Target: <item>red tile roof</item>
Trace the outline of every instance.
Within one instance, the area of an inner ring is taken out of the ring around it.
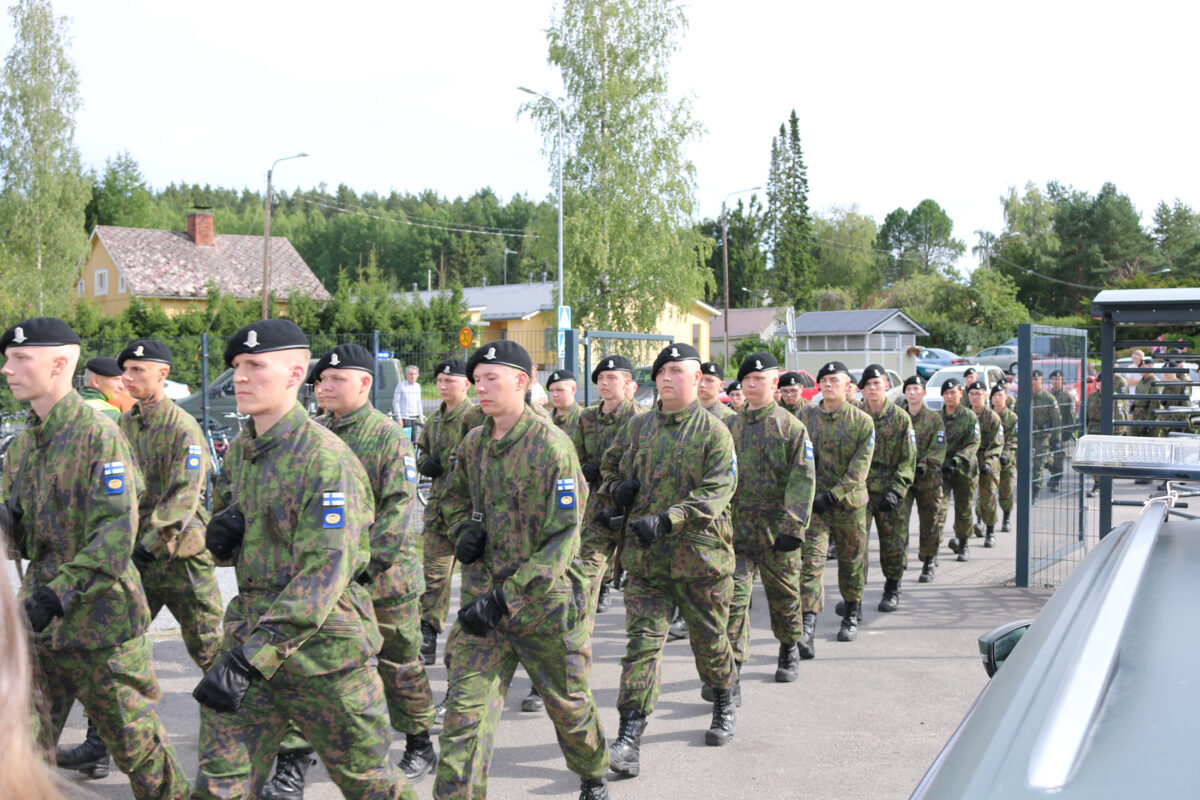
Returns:
[[[185,232],[97,225],[92,235],[104,246],[135,296],[193,298],[206,296],[208,283],[213,282],[222,293],[241,299],[261,297],[264,246],[262,236],[216,234],[213,246],[196,246]],[[272,236],[270,287],[277,299],[285,300],[293,293],[305,294],[316,300],[328,300],[331,296],[286,237]]]

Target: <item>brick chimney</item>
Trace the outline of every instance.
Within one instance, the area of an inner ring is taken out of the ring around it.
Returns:
[[[194,211],[187,214],[187,230],[189,237],[196,245],[205,246],[214,246],[214,232],[213,213],[209,211]]]

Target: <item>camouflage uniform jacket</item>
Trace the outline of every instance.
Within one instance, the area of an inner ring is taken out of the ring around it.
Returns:
[[[941,485],[942,481],[940,471],[946,455],[946,439],[941,414],[922,404],[916,416],[908,410],[914,430],[917,446],[916,452],[917,458],[914,468],[914,487],[918,489],[931,489]],[[920,477],[916,477],[916,470],[920,468]]]
[[[727,425],[731,425],[733,420],[738,417],[738,413],[734,411],[727,405],[718,400],[706,409]]]
[[[843,508],[859,508],[868,505],[867,480],[875,446],[874,426],[870,415],[847,402],[834,412],[826,412],[822,401],[802,407],[799,417],[804,424],[814,445],[817,492],[830,491]]]
[[[1075,427],[1076,423],[1075,416],[1075,403],[1074,399],[1070,393],[1064,389],[1053,390],[1049,393],[1054,397],[1058,404],[1061,423],[1063,427],[1068,429]]]
[[[564,411],[560,412],[556,409],[551,411],[552,418],[556,426],[560,428],[569,438],[573,438],[574,432],[576,428],[583,409],[578,403],[572,402],[570,406]]]
[[[374,580],[370,588],[373,599],[391,598],[425,590],[422,557],[423,544],[418,534],[417,523],[419,516],[416,494],[418,479],[413,445],[404,433],[402,426],[395,424],[384,414],[367,403],[339,419],[330,414],[323,415],[315,421],[335,433],[359,459],[365,469],[373,494],[375,520],[370,533],[370,573]]]
[[[638,406],[633,400],[623,399],[611,413],[603,413],[603,402],[591,405],[582,411],[572,439],[580,464],[592,463],[603,464],[605,452],[628,430],[626,422],[638,415]],[[589,520],[593,519],[596,511],[611,502],[607,493],[603,491],[602,486],[609,476],[603,474],[594,485],[589,485],[590,492],[585,518]],[[620,440],[626,441],[627,437]]]
[[[863,410],[872,417],[875,433],[875,447],[868,475],[867,486],[869,493],[879,495],[894,487],[902,498],[914,481],[917,448],[915,433],[911,419],[907,413],[886,397],[880,412],[874,412],[867,408]]]
[[[945,406],[941,409],[941,414],[946,436],[946,455],[944,463],[953,466],[956,477],[971,478],[978,474],[978,466],[976,458],[981,439],[981,431],[978,418],[969,406],[961,403],[954,414],[947,413]]]
[[[246,520],[243,542],[233,555],[239,593],[227,606],[224,623],[227,647],[241,642],[250,661],[268,680],[279,669],[292,676],[328,674],[360,665],[379,650],[381,641],[369,593],[353,579],[368,566],[370,529],[374,519],[374,503],[367,474],[350,449],[334,434],[309,419],[298,403],[267,431],[257,436],[253,421],[231,442],[216,489],[216,506],[236,504]]]
[[[448,477],[453,468],[453,459],[459,445],[468,431],[484,422],[485,416],[479,407],[466,400],[447,412],[444,401],[430,417],[422,429],[417,442],[417,449],[420,457],[435,457],[443,467],[443,474],[433,480],[427,500],[426,516],[437,511],[448,484]]]
[[[1002,414],[998,414],[1001,422],[1004,440],[1001,454],[1008,456],[1008,464],[1015,464],[1018,444],[1017,433],[1018,419],[1017,414],[1007,407]]]
[[[1087,432],[1091,434],[1099,434],[1101,429],[1101,421],[1100,416],[1102,391],[1099,387],[1088,396],[1086,403],[1086,412]],[[1114,399],[1112,420],[1127,420],[1126,404]],[[1125,426],[1114,426],[1113,434],[1118,435],[1129,432]]]
[[[452,530],[475,517],[487,533],[484,556],[470,568],[473,582],[482,577],[492,583],[501,584],[509,614],[497,625],[500,630],[527,630],[544,615],[538,610],[568,601],[572,590],[568,571],[580,548],[580,504],[587,500],[587,491],[572,442],[548,419],[527,406],[515,425],[500,440],[493,440],[494,420],[490,418],[467,434],[459,447],[444,498],[444,512]],[[529,614],[520,613],[529,605]]]
[[[145,485],[138,495],[139,507],[138,541],[158,558],[186,558],[195,556],[205,551],[205,528],[209,515],[200,502],[209,468],[207,448],[199,425],[191,415],[181,409],[168,397],[154,403],[140,401],[121,418],[119,425],[129,442]]]
[[[1061,420],[1057,401],[1052,394],[1044,389],[1033,394],[1032,401],[1032,409],[1034,435],[1052,436],[1057,435]]]
[[[977,451],[976,459],[979,464],[986,462],[990,464],[994,473],[999,471],[999,458],[1005,446],[1005,436],[1001,418],[991,409],[985,406],[981,411],[975,412],[979,423],[980,431],[980,440]]]
[[[71,391],[40,420],[31,410],[28,428],[17,435],[8,451],[3,470],[2,496],[26,512],[9,536],[17,552],[31,561],[22,580],[21,595],[25,596],[37,586],[47,586],[59,597],[65,616],[55,619],[40,637],[54,650],[91,650],[123,643],[144,633],[150,622],[149,607],[131,555],[138,525],[137,477],[129,445],[115,423],[85,404],[80,396]],[[13,485],[20,470],[20,486]]]
[[[99,390],[89,386],[80,389],[79,393],[86,405],[99,411],[114,422],[118,422],[121,416],[121,409],[109,402],[106,396]]]
[[[758,551],[770,549],[779,533],[803,538],[810,519],[812,502],[815,492],[815,472],[813,447],[803,423],[782,407],[772,402],[762,409],[752,410],[747,406],[731,423],[730,430],[739,459],[740,476],[732,502],[735,550],[749,549]]]
[[[789,405],[781,401],[779,404],[783,409],[798,417],[802,408],[809,404],[809,403],[802,398],[794,405]]]
[[[625,518],[631,522],[643,516],[667,512],[672,529],[647,548],[629,534],[621,562],[629,573],[642,577],[673,580],[709,580],[732,575],[734,568],[733,536],[730,518],[730,503],[737,485],[737,462],[730,430],[719,420],[695,401],[677,412],[664,412],[659,406],[654,412],[637,415],[629,427],[629,447],[622,449],[616,470],[605,470],[603,490],[609,495],[620,480],[636,479],[641,486]]]

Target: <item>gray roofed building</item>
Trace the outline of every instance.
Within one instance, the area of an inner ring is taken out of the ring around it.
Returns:
[[[865,309],[861,310],[808,312],[796,317],[792,333],[784,326],[777,328],[776,335],[789,339],[787,362],[789,368],[807,370],[815,375],[821,364],[834,360],[842,361],[852,368],[877,363],[894,370],[903,377],[915,372],[915,360],[909,350],[915,347],[915,337],[929,335],[927,331],[899,309]]]
[[[477,311],[481,320],[485,321],[519,319],[530,319],[540,313],[554,311],[557,281],[542,281],[538,282],[501,284],[492,286],[466,287],[462,289],[463,299],[469,311]],[[423,290],[396,295],[397,299],[403,298],[411,300],[418,299],[425,305],[443,292],[439,290],[427,291]]]

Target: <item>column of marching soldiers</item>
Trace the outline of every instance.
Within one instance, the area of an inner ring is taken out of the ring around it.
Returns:
[[[247,427],[231,444],[213,491],[211,517],[201,501],[210,458],[198,424],[163,395],[173,356],[162,341],[136,338],[114,358],[89,360],[84,377],[96,388],[119,375],[136,403],[122,414],[94,392],[86,399],[71,389],[81,341],[63,320],[43,317],[23,321],[0,336],[4,375],[15,397],[30,404],[30,424],[9,449],[0,483],[0,521],[11,557],[28,560],[19,594],[31,631],[40,709],[34,732],[51,753],[75,698],[90,721],[83,745],[56,751],[58,765],[102,777],[113,757],[138,798],[300,797],[315,753],[346,797],[416,797],[411,785],[433,771],[435,798],[484,798],[499,714],[518,663],[534,687],[521,707],[546,710],[567,764],[581,778],[581,798],[608,798],[607,775],[638,776],[642,738],[659,696],[663,648],[671,632],[685,628],[712,717],[704,741],[718,747],[733,740],[741,697],[739,673],[750,652],[749,603],[755,575],[761,576],[778,651],[776,681],[796,681],[801,660],[814,658],[826,560],[837,559],[841,643],[855,641],[862,615],[869,524],[875,521],[884,583],[879,612],[900,608],[913,504],[920,515],[920,582],[935,579],[941,529],[954,502],[952,550],[966,562],[973,537],[993,547],[999,506],[1008,532],[1015,479],[1016,418],[1004,385],[946,383],[941,413],[926,408],[924,380],[907,378],[902,406],[888,400],[886,372],[872,364],[856,387],[840,361],[818,370],[819,397],[802,401],[799,375],[782,371],[771,353],[753,353],[738,368],[739,412],[720,402],[724,370],[682,342],[662,348],[651,369],[658,399],[650,412],[632,401],[633,366],[623,355],[604,356],[590,376],[602,399],[585,409],[575,404],[576,377],[561,368],[548,376],[549,411],[529,403],[532,359],[517,343],[503,339],[435,367],[441,404],[422,428],[415,450],[402,428],[370,404],[374,356],[360,345],[341,344],[310,365],[309,340],[290,320],[256,321],[229,339],[224,356]],[[154,707],[160,697],[146,630],[164,605],[177,617],[189,654],[205,674],[192,694],[201,706],[198,774],[193,785],[185,778]],[[621,672],[616,736],[607,743],[589,684],[593,623],[616,587],[623,591],[627,639]],[[447,695],[436,704],[426,674],[450,610],[451,576],[461,568],[461,605],[444,641]],[[223,610],[214,574],[215,565],[235,566],[238,594]],[[323,414],[311,419],[296,399],[303,383],[312,382]],[[433,479],[421,529],[415,494],[420,474]],[[396,766],[387,761],[393,729],[405,734],[405,752]],[[438,749],[429,733],[441,723]]]

